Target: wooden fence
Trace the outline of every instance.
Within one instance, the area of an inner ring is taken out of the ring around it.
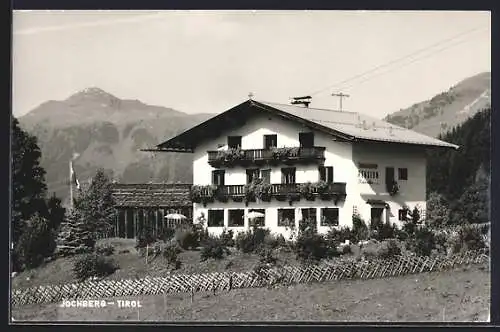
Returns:
[[[262,287],[268,286],[350,279],[366,279],[401,276],[408,274],[445,270],[462,265],[489,262],[489,255],[483,250],[466,252],[449,257],[445,256],[431,257],[400,256],[390,259],[378,259],[367,261],[356,261],[352,259],[338,259],[327,261],[317,265],[300,266],[268,267],[264,266],[253,271],[243,272],[229,272],[198,274],[173,274],[163,277],[149,277],[133,280],[96,280],[70,284],[41,286],[23,289],[13,289],[11,295],[11,302],[13,306],[38,303],[56,303],[65,300],[96,300],[106,298],[145,295],[154,295],[184,292],[193,292],[216,291],[228,289]]]

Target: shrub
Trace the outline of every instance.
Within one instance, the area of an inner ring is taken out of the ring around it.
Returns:
[[[233,247],[235,244],[234,238],[234,234],[233,230],[228,230],[224,229],[220,236],[220,238],[222,245],[229,247]]]
[[[316,262],[322,259],[337,256],[340,254],[337,250],[336,246],[332,244],[328,243],[324,236],[313,232],[302,232],[298,237],[294,247],[295,252],[298,260],[305,262]]]
[[[106,244],[104,245],[99,245],[95,247],[95,252],[98,254],[106,256],[109,256],[113,254],[115,250],[113,245],[111,244]]]
[[[201,252],[201,261],[205,261],[210,258],[218,260],[222,259],[224,256],[229,254],[229,250],[227,248],[223,243],[223,241],[221,238],[213,237],[212,236],[205,240]]]
[[[275,265],[277,261],[277,259],[274,255],[273,257],[273,250],[269,248],[263,247],[259,250],[259,262],[262,264],[266,264]]]
[[[286,245],[286,241],[283,235],[282,234],[274,235],[269,233],[264,236],[264,241],[263,243],[265,247],[273,249],[280,247],[284,247]]]
[[[200,236],[195,230],[187,228],[180,228],[176,230],[175,237],[176,242],[178,243],[181,248],[185,250],[194,249],[198,247],[200,243]]]
[[[165,243],[171,240],[175,235],[175,229],[170,227],[165,227],[167,228],[163,228],[158,235],[158,238],[164,241]]]
[[[438,233],[434,233],[435,249],[436,249],[438,253],[446,253],[448,238],[444,233],[440,232]]]
[[[351,233],[352,241],[355,243],[368,239],[368,228],[366,224],[359,215],[360,214],[353,214],[352,219],[353,223],[353,227]]]
[[[401,244],[397,241],[393,239],[389,239],[381,242],[371,242],[364,246],[361,251],[361,256],[368,258],[374,258],[387,259],[392,258],[401,254]]]
[[[251,230],[248,230],[245,232],[238,233],[235,240],[237,249],[245,253],[255,252],[263,244],[266,237],[270,235],[270,230],[256,227]]]
[[[432,250],[436,248],[436,242],[434,234],[428,227],[424,227],[416,230],[414,234],[414,237],[409,240],[409,249],[419,256],[431,256]]]
[[[94,253],[89,253],[91,254],[86,254],[76,259],[75,263],[74,261],[73,271],[77,280],[82,281],[88,278],[96,276],[97,277],[104,277],[109,275],[115,272],[118,268],[114,261],[101,255]]]
[[[344,226],[339,229],[333,227],[327,232],[326,237],[327,241],[331,242],[336,245],[343,243],[347,240],[351,240],[352,238],[352,232],[350,228],[346,226]]]
[[[463,225],[457,229],[457,233],[450,237],[448,241],[448,245],[451,249],[453,253],[457,253],[461,251],[474,250],[485,248],[486,244],[482,236],[482,233],[480,228],[469,225]]]
[[[179,260],[178,255],[181,251],[178,246],[174,244],[171,244],[166,246],[163,250],[163,256],[165,259],[167,263],[167,265],[172,267],[175,269],[179,269],[181,265],[181,261]]]

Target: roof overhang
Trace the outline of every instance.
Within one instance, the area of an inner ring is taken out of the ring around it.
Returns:
[[[193,153],[195,148],[199,143],[211,138],[219,137],[221,129],[233,128],[244,125],[251,116],[255,115],[255,111],[261,112],[278,116],[284,119],[298,123],[309,128],[318,130],[334,136],[339,140],[348,141],[354,141],[354,137],[302,118],[252,100],[248,100],[240,104],[199,124],[168,140],[160,144],[153,148],[142,149],[141,151],[154,152],[164,152]]]

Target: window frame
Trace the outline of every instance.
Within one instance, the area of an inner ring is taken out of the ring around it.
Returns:
[[[400,167],[402,168],[398,168],[398,180],[401,181],[407,181],[408,179],[408,168],[406,167]]]
[[[327,183],[333,183],[334,181],[334,167],[332,166],[320,166],[318,167],[319,175],[319,181],[323,181]],[[331,174],[331,175],[328,174],[332,173]],[[331,169],[331,173],[330,171]]]
[[[224,227],[225,223],[225,213],[224,209],[208,209],[207,214],[207,227]],[[219,211],[223,212],[222,213],[222,225],[212,225],[211,223],[211,219],[210,217],[211,213],[216,213],[214,212],[220,213]]]
[[[291,225],[295,226],[296,220],[296,212],[294,208],[278,208],[277,211],[277,226],[280,227],[290,227]],[[285,213],[287,212],[291,212],[292,218],[289,223],[285,224],[284,225],[281,221],[283,220],[280,218],[280,213]]]
[[[225,185],[225,170],[223,169],[214,169],[216,170],[212,170],[212,185],[222,186]],[[220,179],[223,181],[219,181],[223,183],[215,183],[216,175],[217,174],[222,174],[222,176],[217,178]]]
[[[320,208],[320,226],[329,227],[334,227],[339,226],[339,208],[335,207],[322,207],[324,208]],[[334,224],[326,223],[323,221],[326,219],[325,214],[324,216],[325,211],[332,211],[330,210],[336,211],[336,219]]]
[[[313,148],[314,146],[315,141],[314,132],[310,131],[306,132],[299,132],[299,146],[302,148]]]
[[[296,167],[283,167],[285,168],[281,168],[281,183],[284,184],[295,184],[297,183],[296,174]],[[293,182],[288,182],[286,181],[287,177],[286,172],[284,171],[289,170],[293,173],[290,174],[293,174]]]
[[[242,136],[232,135],[231,136],[227,136],[227,144],[229,149],[233,149],[240,148],[241,150],[242,144]],[[231,140],[235,140],[239,141],[239,145],[238,143],[235,147],[232,143]]]
[[[228,209],[228,227],[244,227],[245,225],[245,210],[243,209]],[[241,225],[236,224],[232,224],[232,218],[231,214],[235,212],[236,211],[241,211]]]
[[[266,150],[270,149],[274,147],[276,148],[278,146],[277,142],[278,144],[277,138],[277,134],[267,134],[263,135],[264,142],[263,143],[263,148]],[[271,138],[272,141],[274,137],[274,139],[275,145],[267,146],[268,138]]]
[[[256,211],[254,212],[259,212],[264,214],[264,217],[261,218],[257,218],[257,220],[262,220],[262,223],[258,222],[260,223],[256,224],[258,223],[254,223],[255,226],[260,227],[265,227],[266,215],[266,209],[253,209],[253,208],[248,210],[249,212]],[[251,221],[249,219],[249,225]]]

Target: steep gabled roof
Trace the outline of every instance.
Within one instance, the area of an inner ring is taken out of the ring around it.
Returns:
[[[383,121],[360,113],[314,108],[310,108],[260,101],[248,100],[222,113],[217,115],[169,140],[160,144],[155,149],[145,150],[150,151],[192,152],[198,143],[207,139],[217,136],[222,128],[230,128],[242,125],[257,112],[262,112],[272,114],[323,132],[334,137],[338,140],[356,142],[372,142],[406,144],[433,147],[458,148],[458,146]]]

